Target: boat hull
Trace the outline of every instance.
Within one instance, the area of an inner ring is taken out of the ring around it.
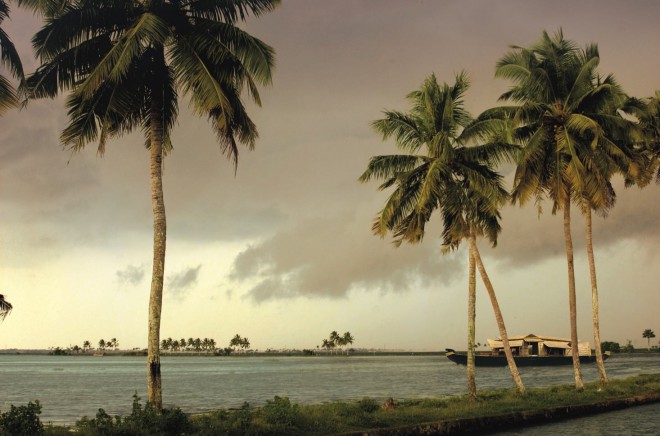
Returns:
[[[513,356],[517,367],[532,366],[555,366],[572,365],[572,356]],[[508,363],[505,356],[475,355],[475,366],[484,367],[506,367]],[[457,353],[449,349],[446,353],[446,357],[450,360],[458,364],[467,365],[467,354]],[[590,364],[596,362],[596,355],[589,356],[579,356],[581,364]],[[603,353],[603,361],[609,357],[609,353]]]

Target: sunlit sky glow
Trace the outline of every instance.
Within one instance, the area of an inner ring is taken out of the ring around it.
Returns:
[[[512,45],[530,46],[543,32],[562,28],[566,37],[582,45],[598,42],[601,56],[600,73],[614,73],[627,93],[644,98],[660,88],[659,1],[503,1],[285,0],[277,11],[247,23],[245,28],[277,49],[277,66],[273,86],[262,91],[263,107],[250,109],[261,135],[255,151],[241,150],[237,175],[220,152],[206,120],[193,117],[185,100],[173,138],[175,149],[165,162],[164,184],[168,234],[162,338],[211,337],[224,347],[236,332],[249,338],[253,348],[314,348],[333,330],[352,332],[356,347],[425,350],[466,347],[467,253],[464,247],[450,255],[441,255],[438,223],[431,225],[422,245],[397,247],[370,234],[371,221],[385,200],[376,183],[360,184],[357,180],[371,156],[395,151],[393,143],[383,143],[369,126],[386,109],[407,110],[405,96],[434,71],[440,81],[450,81],[464,68],[473,82],[465,104],[474,115],[494,104],[510,83],[493,77],[495,62]],[[58,138],[67,118],[63,100],[32,102],[26,110],[9,112],[0,118],[0,290],[16,308],[0,326],[0,348],[44,348],[117,338],[121,348],[145,347],[152,248],[152,222],[148,174],[148,156],[139,133],[109,142],[104,159],[97,156],[94,143],[77,155],[62,150]],[[596,217],[594,236],[601,300],[601,338],[645,347],[644,328],[658,329],[660,186],[625,189],[618,179],[617,204],[606,219]],[[567,283],[561,220],[551,215],[549,203],[539,218],[534,207],[503,209],[503,232],[496,250],[481,246],[510,334],[569,335]],[[590,293],[582,217],[575,211],[572,227],[576,248],[579,339],[592,342]],[[36,68],[29,42],[40,20],[14,6],[11,20],[2,24],[19,49],[29,72]],[[498,335],[484,288],[478,283],[477,341]],[[510,182],[512,167],[501,169]]]

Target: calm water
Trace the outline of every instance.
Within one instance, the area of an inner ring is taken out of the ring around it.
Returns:
[[[287,396],[294,402],[302,404],[369,397],[379,399],[392,398],[434,397],[465,393],[465,367],[454,364],[441,356],[252,357],[163,357],[162,370],[165,406],[176,405],[188,413],[240,406],[245,400],[252,405],[261,405],[276,395]],[[111,414],[129,414],[133,394],[137,391],[143,402],[146,397],[146,359],[142,357],[40,356],[0,355],[0,409],[7,410],[10,404],[22,404],[37,399],[42,403],[42,422],[71,423],[85,415],[93,417],[99,407]],[[608,359],[606,365],[610,378],[623,378],[634,375],[660,372],[660,356],[619,356]],[[551,368],[519,368],[527,388],[573,383],[572,366]],[[478,389],[510,388],[514,386],[507,368],[477,368]],[[585,381],[595,381],[598,377],[595,365],[587,365],[582,367]],[[660,423],[656,422],[656,434],[660,434]]]

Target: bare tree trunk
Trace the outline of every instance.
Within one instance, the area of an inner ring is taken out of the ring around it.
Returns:
[[[162,96],[156,90],[152,96],[150,135],[150,175],[153,218],[154,222],[153,229],[153,267],[149,306],[147,365],[147,390],[148,402],[159,412],[162,408],[162,393],[160,355],[160,330],[166,245],[166,219],[162,185],[163,143]]]
[[[569,293],[569,302],[572,358],[574,371],[575,385],[576,389],[583,390],[584,386],[580,366],[577,329],[576,312],[576,297],[573,248],[570,224],[570,194],[567,192],[563,207],[564,213],[564,217],[563,224],[568,271]]]
[[[592,229],[592,221],[591,204],[587,202],[585,213],[586,226],[586,245],[590,274],[592,293],[592,312],[593,326],[594,344],[600,381],[603,384],[607,384],[608,380],[602,355],[600,335],[599,318],[599,305],[597,279],[594,254],[593,250]]]
[[[475,372],[475,340],[476,300],[476,285],[475,262],[472,254],[472,250],[468,250],[469,264],[469,281],[468,304],[468,338],[467,361],[467,381],[468,399],[471,401],[477,401],[477,392]]]
[[[478,249],[475,236],[471,234],[468,237],[468,243],[470,248],[471,254],[474,259],[490,298],[499,331],[503,344],[505,354],[512,377],[520,394],[525,395],[526,391],[514,360],[509,343],[508,337],[502,314],[497,300],[493,286],[487,274]]]

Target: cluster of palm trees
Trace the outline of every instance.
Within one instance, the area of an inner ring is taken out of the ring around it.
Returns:
[[[119,343],[116,338],[113,338],[109,340],[100,339],[98,342],[98,350],[103,351],[107,349],[117,350],[119,346]],[[89,344],[89,341],[85,341],[83,345],[84,349],[86,344]]]
[[[31,75],[25,76],[18,53],[5,32],[0,29],[0,62],[18,83],[18,87],[12,86],[10,80],[0,75],[0,113],[36,98],[54,98],[62,93],[67,95],[68,124],[60,136],[61,143],[75,152],[81,150],[90,142],[97,142],[99,155],[103,155],[109,139],[139,130],[143,132],[148,153],[153,217],[153,265],[149,306],[147,365],[148,400],[156,410],[162,409],[162,397],[159,347],[166,240],[166,221],[162,182],[163,159],[172,149],[171,133],[176,123],[180,98],[187,94],[192,109],[198,115],[207,117],[223,153],[237,165],[239,143],[253,150],[258,134],[241,98],[244,90],[256,105],[260,105],[259,85],[270,85],[274,63],[274,49],[244,31],[239,24],[249,16],[260,16],[273,10],[281,0],[176,1],[170,0],[16,0],[18,5],[29,8],[43,17],[43,26],[31,40],[40,65]],[[0,25],[9,13],[8,0],[0,0]]]
[[[194,351],[198,352],[203,351],[207,351],[212,352],[216,350],[216,341],[211,338],[206,338],[202,339],[198,338],[193,339],[192,337],[187,339],[183,338],[179,340],[169,338],[161,340],[161,349],[172,351]]]
[[[250,343],[249,339],[246,337],[242,337],[238,334],[236,334],[230,341],[229,346],[232,350],[236,348],[242,349],[244,353],[245,352],[250,349],[251,344]]]
[[[411,112],[386,111],[384,118],[373,122],[374,129],[386,140],[393,137],[397,147],[405,153],[372,157],[360,179],[363,183],[375,178],[383,180],[379,190],[394,189],[373,223],[373,232],[382,237],[391,232],[396,246],[404,242],[419,243],[424,238],[426,224],[435,210],[439,211],[443,225],[442,242],[444,251],[456,250],[464,239],[468,245],[468,391],[471,398],[477,399],[474,372],[475,300],[475,267],[479,272],[491,301],[513,379],[520,393],[524,395],[525,389],[512,357],[505,325],[494,290],[479,253],[477,238],[484,237],[495,247],[500,230],[500,209],[509,201],[522,205],[533,199],[539,208],[543,200],[551,202],[553,214],[562,210],[568,275],[571,339],[575,384],[578,390],[584,389],[577,347],[576,296],[570,207],[575,206],[585,217],[586,242],[591,284],[594,340],[601,383],[608,383],[600,347],[597,282],[592,240],[591,211],[604,215],[615,203],[612,176],[621,175],[628,185],[646,186],[655,177],[660,182],[660,156],[658,114],[660,94],[642,100],[627,96],[612,75],[602,76],[596,71],[600,59],[596,44],[580,48],[559,31],[553,36],[544,31],[539,42],[528,48],[514,47],[496,63],[496,76],[510,80],[513,86],[499,99],[513,104],[490,109],[475,118],[466,111],[463,100],[470,83],[464,73],[457,75],[453,85],[438,83],[434,75],[429,76],[419,89],[408,94]],[[497,167],[506,161],[517,164],[511,193],[506,190]]]
[[[345,346],[353,344],[354,338],[350,332],[346,332],[342,335],[339,335],[337,331],[332,331],[330,334],[328,339],[323,339],[322,342],[321,347],[331,353],[334,349],[339,348],[342,352]]]

